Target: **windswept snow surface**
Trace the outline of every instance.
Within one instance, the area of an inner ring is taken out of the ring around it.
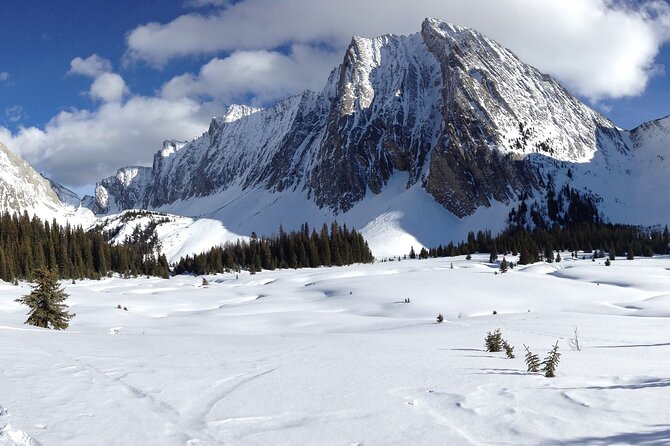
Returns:
[[[13,300],[31,289],[25,284],[0,286],[0,445],[391,445],[550,444],[554,445],[669,444],[670,434],[667,403],[670,399],[670,318],[670,258],[614,261],[611,267],[588,260],[570,260],[555,264],[538,264],[501,274],[482,257],[403,261],[341,267],[207,276],[210,286],[202,288],[202,277],[111,279],[64,283],[75,316],[68,331],[56,332],[22,325],[26,311]],[[523,343],[542,358],[557,339],[562,355],[556,379],[525,372]],[[515,349],[516,359],[482,350],[485,333],[499,327]],[[567,344],[577,326],[583,351],[572,351]],[[445,323],[434,323],[437,313],[445,315]]]

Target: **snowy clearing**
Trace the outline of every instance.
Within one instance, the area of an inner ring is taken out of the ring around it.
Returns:
[[[207,276],[210,285],[204,288],[200,277],[113,279],[64,283],[75,316],[68,331],[54,332],[23,325],[26,309],[13,301],[30,289],[0,283],[0,445],[321,445],[554,444],[559,445],[670,444],[670,419],[667,414],[670,386],[670,258],[616,260],[610,267],[588,260],[572,261],[568,252],[560,264],[538,264],[501,274],[481,256],[395,262],[313,269]],[[558,339],[562,356],[555,379],[526,372],[523,343],[542,359]],[[515,349],[516,359],[483,351],[484,335],[498,327]],[[568,342],[577,326],[583,351],[571,351]],[[434,322],[438,312],[446,317],[442,325]]]

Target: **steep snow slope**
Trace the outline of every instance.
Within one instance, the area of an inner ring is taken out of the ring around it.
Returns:
[[[123,243],[128,236],[137,228],[145,229],[149,225],[154,226],[160,243],[160,251],[165,254],[169,262],[175,262],[187,255],[199,254],[208,250],[212,247],[241,239],[246,239],[247,237],[233,233],[224,227],[221,221],[203,218],[198,219],[153,212],[146,212],[126,211],[111,216],[100,218],[94,225],[105,232],[114,234],[111,243]]]
[[[73,224],[87,225],[96,219],[89,209],[73,206],[74,201],[70,195],[70,204],[64,204],[59,198],[53,187],[51,182],[40,175],[24,160],[12,152],[0,143],[0,212],[21,213],[27,212],[30,216],[36,215],[43,219],[50,221],[54,219],[62,223],[69,221]],[[60,192],[66,195],[74,193],[63,188],[59,188]]]

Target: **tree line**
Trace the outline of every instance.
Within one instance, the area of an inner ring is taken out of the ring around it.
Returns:
[[[99,230],[84,230],[81,226],[73,227],[68,224],[61,226],[54,220],[50,223],[35,216],[31,218],[26,212],[20,215],[5,212],[0,215],[0,279],[9,282],[21,279],[30,280],[34,279],[34,271],[41,269],[52,270],[60,279],[99,278],[114,272],[127,276],[132,275],[150,275],[167,277],[169,272],[167,260],[164,255],[158,254],[156,238],[146,232],[146,228],[137,227],[125,240],[124,244],[110,245],[108,237]]]
[[[303,224],[299,231],[286,232],[281,225],[276,236],[259,238],[254,232],[249,241],[239,241],[215,247],[204,253],[185,257],[174,265],[174,274],[191,273],[196,275],[216,273],[233,270],[247,269],[253,273],[264,269],[273,270],[277,268],[296,268],[326,266],[339,266],[357,263],[371,263],[374,259],[367,243],[359,232],[354,229],[348,229],[346,225],[341,226],[334,222],[329,227],[324,223],[319,232],[309,227],[307,223]]]
[[[601,223],[603,222],[570,224],[563,226],[555,224],[549,229],[538,227],[532,229],[521,226],[510,226],[497,235],[492,236],[490,231],[468,232],[467,240],[456,245],[452,243],[427,250],[423,249],[417,254],[410,252],[410,257],[446,257],[476,253],[490,253],[493,260],[500,254],[520,255],[519,264],[526,264],[544,260],[553,261],[556,250],[573,252],[580,251],[594,253],[594,257],[604,257],[606,251],[611,258],[625,255],[629,258],[636,256],[650,257],[655,254],[669,254],[670,232],[667,226],[663,229],[644,228],[631,225]]]

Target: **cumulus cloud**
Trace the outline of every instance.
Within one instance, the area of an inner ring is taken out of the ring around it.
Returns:
[[[302,45],[294,45],[289,54],[265,50],[236,52],[225,58],[215,58],[202,67],[198,75],[186,74],[174,78],[163,86],[160,93],[162,97],[172,99],[184,97],[198,98],[209,97],[227,103],[242,101],[250,97],[254,103],[260,105],[295,94],[306,89],[318,89],[323,86],[328,75],[341,55]]]
[[[90,96],[95,99],[99,99],[105,102],[117,102],[122,100],[124,96],[129,93],[129,90],[125,83],[124,79],[119,75],[115,73],[103,73],[96,78],[92,84],[89,91]]]
[[[641,94],[651,76],[659,73],[654,61],[661,45],[670,39],[670,6],[662,0],[647,0],[636,2],[625,0],[470,0],[342,0],[335,2],[316,2],[312,0],[244,0],[212,14],[185,14],[166,24],[151,23],[137,27],[127,35],[127,60],[144,61],[159,67],[173,58],[201,54],[213,54],[218,52],[271,50],[283,45],[300,44],[326,44],[341,51],[353,35],[374,36],[389,33],[405,34],[417,32],[423,17],[436,17],[476,29],[496,39],[514,51],[524,60],[553,75],[573,90],[594,100]]]
[[[78,57],[74,58],[70,63],[70,69],[67,74],[76,74],[85,76],[95,78],[101,75],[112,71],[112,65],[110,61],[95,54],[93,54],[85,59]]]
[[[78,110],[62,111],[52,118],[44,128],[32,127],[22,127],[15,134],[6,128],[0,127],[0,142],[22,156],[37,169],[62,184],[74,187],[91,184],[113,173],[121,166],[150,164],[154,153],[160,148],[163,140],[173,138],[186,140],[202,133],[213,116],[221,114],[223,110],[212,104],[206,103],[202,104],[189,99],[171,100],[153,97],[133,96],[124,103],[115,102],[103,103],[96,111]]]

